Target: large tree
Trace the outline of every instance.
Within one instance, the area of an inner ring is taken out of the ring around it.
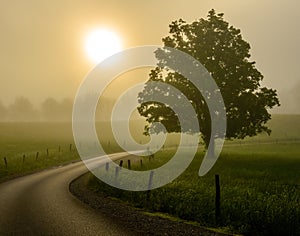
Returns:
[[[170,24],[170,28],[169,35],[163,39],[164,46],[174,48],[189,54],[197,60],[202,63],[214,79],[219,88],[225,103],[227,119],[227,131],[226,136],[228,139],[237,138],[242,139],[248,136],[253,136],[263,132],[270,134],[271,130],[265,125],[271,117],[268,111],[275,106],[280,104],[275,90],[260,86],[263,76],[255,66],[255,62],[250,60],[250,45],[242,38],[241,31],[231,26],[223,18],[223,13],[217,14],[214,10],[210,10],[206,19],[202,18],[191,23],[187,23],[181,19]],[[192,83],[180,74],[175,71],[167,69],[164,65],[165,58],[162,53],[157,53],[157,58],[161,62],[159,67],[157,67],[150,72],[149,79],[144,89],[139,95],[139,104],[138,111],[150,123],[159,122],[163,124],[168,132],[181,132],[178,118],[171,108],[162,103],[154,102],[146,102],[157,91],[152,88],[148,82],[153,81],[157,81],[165,83],[178,89],[186,96],[193,106],[196,112],[199,123],[201,135],[207,147],[210,140],[211,128],[211,119],[207,105],[203,96]],[[168,89],[164,91],[160,89],[159,92],[166,95],[171,96]],[[145,134],[150,132],[149,125],[145,127]]]

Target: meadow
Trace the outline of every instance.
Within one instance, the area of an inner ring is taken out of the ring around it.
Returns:
[[[0,123],[0,180],[2,181],[9,178],[29,173],[50,167],[60,165],[74,161],[79,160],[79,158],[73,140],[70,123],[53,123],[41,122],[33,123],[29,122],[25,123],[17,123],[7,122],[5,123]],[[5,160],[6,159],[7,166],[6,167]]]
[[[15,177],[52,167],[66,164],[80,160],[74,141],[71,122],[0,122],[0,182]],[[119,152],[123,150],[113,140],[109,125],[105,122],[98,122],[97,127],[98,131],[101,135],[100,140],[107,153]]]
[[[0,122],[0,182],[10,178],[34,172],[35,171],[80,160],[79,156],[76,149],[72,132],[72,126],[71,122]],[[96,122],[96,127],[99,139],[101,144],[107,153],[120,152],[124,150],[119,146],[114,139],[109,122]],[[147,142],[148,138],[142,135],[144,123],[143,121],[132,121],[130,127],[131,131],[137,142],[143,143]],[[176,142],[177,138],[172,138],[171,140],[167,140],[167,145],[174,146]],[[122,142],[125,143],[126,139]]]
[[[300,229],[300,125],[300,116],[276,116],[270,125],[274,132],[271,136],[261,135],[241,141],[226,142],[220,157],[211,171],[203,177],[198,177],[198,172],[205,151],[200,147],[198,153],[189,167],[180,177],[162,188],[151,190],[150,194],[146,192],[132,192],[115,189],[92,177],[89,182],[90,188],[99,193],[111,197],[117,198],[133,206],[155,213],[159,212],[192,222],[196,224],[208,227],[220,228],[224,232],[238,233],[248,235],[300,235]],[[153,159],[144,158],[142,167],[138,165],[131,167],[137,170],[153,169],[162,165],[172,157],[174,150],[165,150],[157,153]],[[215,174],[220,175],[221,195],[221,213],[217,223],[215,216]]]
[[[142,208],[150,212],[163,213],[207,227],[218,227],[224,231],[252,235],[300,235],[300,115],[274,115],[269,125],[273,131],[271,136],[261,135],[243,140],[227,141],[221,155],[213,169],[205,176],[199,177],[198,172],[204,153],[204,149],[200,147],[198,153],[189,167],[180,177],[164,187],[147,192],[131,192],[114,189],[91,176],[89,184],[94,191],[112,197],[116,197],[136,207]],[[8,178],[75,161],[80,160],[75,147],[72,134],[71,123],[41,123],[0,123],[0,182]],[[175,149],[166,149],[156,153],[154,159],[143,158],[143,166],[133,164],[132,168],[137,170],[152,169],[162,165],[172,157]],[[107,152],[116,152],[122,150],[113,140],[107,123],[97,124],[98,134]],[[216,223],[215,216],[215,174],[220,175],[221,195],[221,212],[220,219]],[[137,141],[144,142],[148,139],[143,137],[140,129],[132,130]],[[167,140],[170,147],[175,146],[176,138],[175,136]],[[7,168],[5,165],[4,156],[7,160]]]

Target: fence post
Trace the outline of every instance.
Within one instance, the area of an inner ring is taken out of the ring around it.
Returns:
[[[151,200],[150,199],[150,195],[152,186],[153,180],[154,171],[151,171],[150,173],[148,185],[147,197],[147,201]]]
[[[36,155],[36,160],[38,160],[39,154],[39,152],[37,152]]]
[[[69,149],[71,153],[72,150],[72,144],[70,144]]]
[[[117,166],[116,165],[115,173],[115,177],[117,180],[119,173],[119,168],[121,167]]]
[[[49,155],[49,149],[47,147],[46,151],[48,157]]]
[[[23,165],[25,161],[25,154],[23,154]]]
[[[4,159],[4,162],[7,170],[8,165],[7,160],[7,158],[6,157],[2,158]]]
[[[220,180],[219,175],[215,175],[215,186],[216,190],[215,207],[215,219],[217,226],[220,222]]]
[[[128,168],[130,171],[131,167],[131,162],[128,158]]]
[[[143,165],[143,163],[142,158],[140,161],[141,169]]]

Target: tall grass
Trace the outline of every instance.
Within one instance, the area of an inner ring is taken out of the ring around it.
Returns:
[[[91,188],[106,195],[117,197],[137,207],[143,208],[149,211],[169,213],[182,219],[199,222],[202,226],[227,227],[232,231],[249,235],[300,235],[300,229],[300,150],[298,144],[276,144],[229,146],[225,147],[215,167],[204,177],[198,177],[198,170],[203,158],[203,150],[200,150],[187,170],[175,180],[162,188],[152,190],[149,199],[146,192],[132,192],[115,189],[93,178],[90,183]],[[215,173],[220,175],[221,189],[221,219],[216,225],[215,218],[215,194],[214,177]],[[172,151],[165,151],[157,154],[154,160],[147,162],[143,167],[135,166],[137,170],[152,169],[162,164],[172,156]]]

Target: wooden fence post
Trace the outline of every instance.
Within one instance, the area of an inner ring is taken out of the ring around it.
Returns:
[[[115,173],[115,177],[117,180],[119,173],[119,168],[121,167],[117,166],[116,165]]]
[[[4,162],[7,170],[8,165],[7,160],[7,158],[6,157],[2,158],[4,159]]]
[[[36,160],[38,160],[39,154],[39,152],[37,152],[36,155]]]
[[[150,199],[150,195],[153,181],[154,171],[151,171],[150,173],[148,185],[147,197],[147,201],[151,200]]]
[[[49,155],[49,149],[47,147],[46,151],[48,157]]]
[[[217,226],[220,222],[220,180],[219,175],[215,175],[215,186],[216,190],[215,207],[215,218],[216,224]]]
[[[123,160],[121,160],[119,164],[120,167],[124,166],[123,165]]]
[[[130,171],[131,167],[131,162],[128,158],[128,168]]]
[[[148,190],[151,190],[153,181],[154,171],[151,171],[150,173],[148,185]]]

